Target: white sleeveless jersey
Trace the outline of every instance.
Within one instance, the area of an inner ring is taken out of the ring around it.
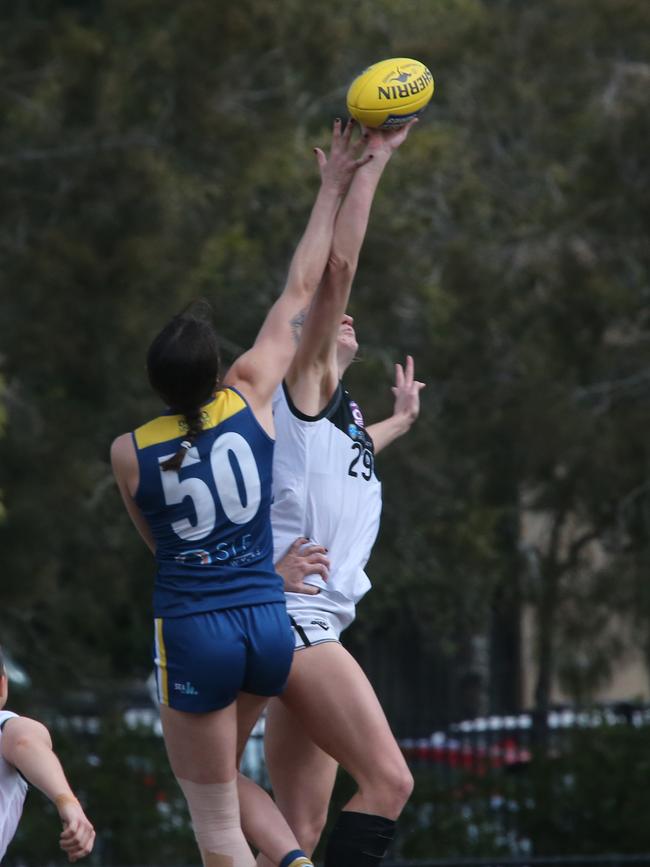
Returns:
[[[305,582],[326,592],[316,596],[287,593],[287,606],[302,599],[312,607],[326,604],[325,596],[337,598],[343,606],[352,609],[371,586],[364,569],[378,532],[381,509],[381,485],[375,474],[373,443],[365,429],[362,413],[340,383],[325,409],[316,417],[305,416],[294,407],[284,385],[277,390],[273,404],[276,438],[273,472],[273,503],[271,512],[274,542],[274,562],[278,561],[297,537],[303,536],[327,548],[331,566],[327,583],[318,575],[305,578]]]
[[[4,857],[6,850],[14,835],[21,817],[28,786],[25,780],[14,767],[3,758],[1,753],[2,733],[2,727],[7,720],[17,716],[14,712],[0,710],[0,863]]]

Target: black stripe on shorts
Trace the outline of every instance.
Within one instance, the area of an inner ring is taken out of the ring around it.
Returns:
[[[294,629],[295,628],[298,634],[304,643],[305,646],[307,647],[311,646],[311,642],[309,640],[304,630],[295,620],[292,616],[289,616],[290,622]]]

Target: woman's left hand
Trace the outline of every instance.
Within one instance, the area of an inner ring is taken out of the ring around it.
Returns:
[[[320,592],[319,588],[305,583],[304,579],[309,576],[317,575],[325,581],[328,579],[330,562],[326,555],[327,549],[310,541],[304,537],[298,537],[275,566],[276,572],[283,578],[285,592],[303,593],[309,595],[316,595]]]
[[[391,388],[395,401],[393,414],[404,418],[409,427],[417,419],[420,409],[420,391],[425,384],[414,379],[414,361],[412,356],[407,355],[404,367],[398,362],[395,366],[395,385]]]

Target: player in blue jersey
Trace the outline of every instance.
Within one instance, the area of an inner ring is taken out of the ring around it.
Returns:
[[[373,157],[370,153],[359,156],[351,138],[352,123],[344,127],[336,120],[329,159],[317,148],[322,181],[307,227],[292,259],[285,288],[266,318],[252,348],[242,355],[222,378],[220,371],[218,342],[213,325],[200,309],[192,308],[172,320],[152,342],[147,357],[148,379],[168,409],[157,418],[114,441],[111,452],[114,473],[128,513],[156,558],[157,572],[154,591],[155,647],[154,655],[164,737],[171,766],[185,795],[205,867],[252,867],[255,861],[241,830],[237,789],[237,759],[267,699],[283,690],[293,654],[293,639],[285,606],[282,582],[274,569],[270,516],[273,443],[272,397],[294,357],[293,324],[306,310],[328,263],[336,215],[355,172]],[[310,864],[278,810],[274,812],[269,854],[273,862],[284,867]],[[244,779],[244,790],[256,787]]]

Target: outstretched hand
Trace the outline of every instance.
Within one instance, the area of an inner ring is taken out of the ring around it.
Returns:
[[[365,154],[384,154],[390,156],[396,149],[400,147],[407,138],[412,128],[418,122],[418,118],[413,118],[407,123],[401,126],[389,129],[380,129],[366,128],[364,132],[364,137],[367,145]]]
[[[327,550],[303,537],[299,537],[292,544],[284,555],[275,565],[276,572],[283,578],[285,592],[303,593],[309,595],[316,595],[321,591],[316,587],[305,583],[304,578],[311,575],[317,575],[326,581],[329,576],[329,560],[326,556]]]
[[[341,196],[345,194],[357,169],[366,164],[373,158],[373,154],[366,150],[361,156],[357,156],[366,142],[366,138],[352,139],[353,131],[358,126],[352,118],[344,125],[338,117],[334,122],[329,159],[321,148],[314,148],[321,175],[322,183],[332,185]]]
[[[419,414],[420,408],[420,399],[419,394],[425,383],[414,380],[414,361],[412,356],[407,355],[404,367],[398,362],[395,366],[395,385],[391,389],[395,398],[394,409],[394,415],[403,417],[409,426],[415,421]]]

